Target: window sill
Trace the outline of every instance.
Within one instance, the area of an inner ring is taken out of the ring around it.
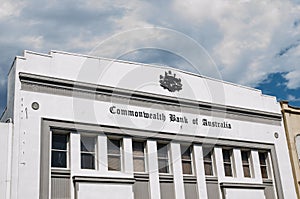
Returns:
[[[183,177],[183,181],[186,183],[197,183],[197,179],[196,176],[192,175],[184,175]]]
[[[139,181],[149,181],[149,174],[147,173],[134,173],[134,178]]]
[[[220,187],[223,188],[250,188],[261,189],[265,189],[265,186],[263,184],[251,183],[220,183]]]
[[[135,179],[133,178],[127,178],[123,177],[119,178],[115,177],[101,177],[83,176],[73,176],[73,181],[76,182],[82,182],[99,183],[120,183],[131,184],[135,183]]]
[[[174,180],[174,178],[172,174],[159,174],[159,178],[160,182],[173,182]]]
[[[51,170],[51,174],[52,176],[61,177],[70,177],[70,173],[71,173],[69,169],[60,169],[52,168]]]
[[[217,176],[205,176],[207,182],[208,181],[212,181],[210,182],[214,181],[218,181],[218,180]]]

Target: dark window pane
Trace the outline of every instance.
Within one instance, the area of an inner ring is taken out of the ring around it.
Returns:
[[[260,164],[262,165],[266,165],[266,157],[265,153],[259,153]]]
[[[231,152],[228,150],[223,150],[223,161],[226,162],[231,162]]]
[[[158,161],[158,165],[159,173],[169,173],[169,169],[168,160],[160,159]]]
[[[53,134],[52,137],[52,149],[65,150],[67,150],[67,144],[68,140],[67,139],[67,135],[61,134]]]
[[[191,158],[191,148],[189,147],[181,147],[182,159],[186,159],[190,160]]]
[[[108,154],[120,154],[120,147],[121,143],[120,145],[120,140],[115,140],[109,139],[107,140],[108,148]]]
[[[192,167],[191,162],[187,161],[186,162],[184,161],[183,160],[182,165],[183,174],[192,174]]]
[[[133,155],[136,156],[144,156],[144,143],[142,142],[133,142]]]
[[[250,167],[246,165],[244,167],[243,165],[244,177],[251,177]]]
[[[230,164],[225,164],[224,167],[225,172],[225,176],[232,176],[232,169]]]
[[[108,156],[108,170],[115,171],[120,171],[121,169],[121,161],[119,156]]]
[[[261,172],[262,178],[263,178],[267,179],[268,177],[267,167],[265,166],[261,166]]]
[[[213,152],[213,148],[211,147],[207,148],[209,147],[204,147],[202,148],[203,154],[204,157],[211,156],[208,154],[212,154]]]
[[[94,154],[82,153],[81,156],[81,168],[84,169],[95,169],[95,158]]]
[[[241,152],[242,158],[242,162],[248,164],[249,162],[249,152],[245,151],[243,151]]]
[[[164,144],[157,144],[157,149],[158,157],[161,157],[168,158],[168,145]]]
[[[67,152],[56,151],[52,151],[51,160],[51,166],[53,167],[66,168],[67,166]]]
[[[210,163],[204,163],[205,173],[205,175],[213,175],[213,173],[212,164]]]
[[[210,152],[208,153],[204,156],[204,161],[212,162],[210,161],[212,161],[211,154]]]
[[[145,172],[145,169],[144,158],[135,158],[134,160],[133,158],[134,167],[134,171],[137,172]]]
[[[91,137],[81,136],[81,151],[88,152],[95,152],[96,137]]]

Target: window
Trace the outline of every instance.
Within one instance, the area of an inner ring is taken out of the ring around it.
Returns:
[[[182,146],[181,147],[181,154],[182,164],[182,168],[183,174],[189,174],[189,175],[193,174],[192,163],[192,147]]]
[[[223,158],[224,166],[225,176],[233,176],[232,167],[232,149],[224,149],[222,150],[223,154]]]
[[[259,152],[259,156],[260,166],[262,178],[267,179],[268,179],[268,167],[267,163],[268,153],[266,152]]]
[[[145,172],[145,144],[146,143],[142,142],[133,141],[132,145],[133,149],[133,159],[134,171],[137,172]]]
[[[243,170],[244,174],[244,177],[251,177],[250,161],[250,157],[251,151],[241,151],[242,161]]]
[[[162,144],[158,143],[157,146],[158,163],[159,174],[160,173],[167,173],[171,172],[169,170],[169,160],[168,149],[168,145],[166,144]]]
[[[211,176],[215,175],[213,173],[213,164],[212,157],[213,153],[212,150],[214,149],[204,148],[203,149],[203,159],[204,163],[205,175]]]
[[[297,135],[295,139],[296,149],[297,151],[298,159],[300,162],[300,135]]]
[[[98,137],[93,137],[81,135],[81,168],[84,169],[95,169],[96,167],[95,163],[96,151],[96,138]]]
[[[110,139],[110,137],[107,141],[107,145],[108,161],[108,170],[111,171],[121,171],[121,140],[119,139]]]
[[[64,134],[52,133],[52,137],[51,156],[51,165],[52,167],[63,168],[67,168],[68,166],[68,148],[69,136],[68,134]]]

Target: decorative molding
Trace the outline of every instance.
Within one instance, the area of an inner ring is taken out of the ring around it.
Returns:
[[[134,91],[106,86],[91,84],[56,78],[24,73],[19,73],[19,77],[22,84],[22,89],[29,91],[36,92],[47,93],[66,96],[82,98],[89,98],[95,100],[103,100],[103,98],[112,97],[120,99],[129,99],[132,101],[162,104],[182,108],[190,108],[196,110],[212,112],[214,115],[219,113],[222,114],[226,114],[226,117],[232,115],[233,118],[237,118],[240,120],[246,120],[250,118],[255,121],[261,119],[268,123],[281,122],[282,116],[278,113],[267,112],[237,107],[223,105],[180,98],[174,98],[151,93],[147,93],[138,91]]]

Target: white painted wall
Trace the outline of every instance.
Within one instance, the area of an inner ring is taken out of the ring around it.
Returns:
[[[0,198],[3,199],[9,199],[10,197],[11,173],[11,168],[12,148],[12,129],[13,125],[10,123],[0,123]]]
[[[133,199],[133,194],[132,187],[131,185],[121,184],[111,184],[83,183],[79,183],[77,193],[78,199],[100,199],[98,198],[105,199],[121,199],[119,198],[126,199]]]
[[[226,192],[225,199],[242,199],[240,198],[247,199],[265,199],[264,191],[263,190],[249,189],[239,189],[229,188],[231,189],[226,189]]]
[[[25,62],[19,66],[21,71],[25,72],[77,81],[103,85],[131,90],[157,94],[205,102],[210,102],[214,103],[265,111],[279,113],[280,109],[275,97],[262,95],[261,91],[254,89],[197,75],[189,73],[172,68],[172,69],[164,67],[120,61],[87,57],[80,55],[73,54],[54,51],[51,51],[49,55],[41,54],[25,51],[24,56],[18,59],[24,59]],[[180,92],[171,93],[159,86],[159,77],[171,69],[182,80],[183,88]]]

